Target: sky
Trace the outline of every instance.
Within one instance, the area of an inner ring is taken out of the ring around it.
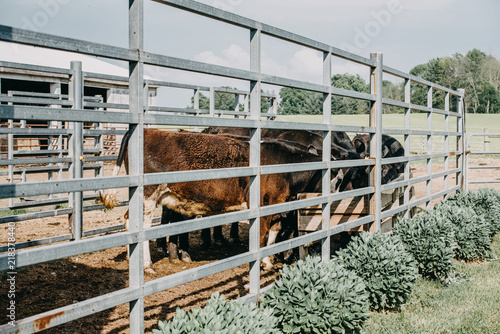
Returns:
[[[373,52],[383,52],[384,64],[405,72],[433,58],[449,56],[477,48],[500,59],[500,19],[500,1],[495,0],[315,0],[202,0],[200,2],[339,48],[367,57]],[[249,34],[247,30],[182,11],[156,2],[145,1],[145,47],[147,51],[194,60],[244,69],[249,69]],[[124,47],[128,45],[128,33],[127,0],[0,0],[0,24]],[[268,74],[317,83],[322,81],[322,55],[316,51],[264,36],[262,40],[262,71]],[[148,67],[145,71],[147,75],[165,80],[208,85],[226,85],[243,88],[249,84],[237,81],[183,73],[177,71]],[[353,63],[335,59],[333,63],[333,73],[359,74],[367,80],[368,69]],[[4,42],[0,46],[0,61],[5,51],[6,46]],[[114,65],[126,66],[114,61]]]

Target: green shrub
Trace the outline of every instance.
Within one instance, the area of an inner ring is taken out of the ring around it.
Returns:
[[[410,219],[406,218],[400,219],[394,229],[394,233],[399,236],[407,251],[412,254],[417,263],[419,272],[424,278],[433,279],[437,279],[444,283],[452,268],[452,260],[454,256],[454,249],[456,246],[453,229],[450,222],[443,217],[439,211],[433,210]]]
[[[478,214],[483,215],[485,220],[489,224],[490,234],[490,238],[500,231],[500,193],[494,189],[488,188],[480,188],[479,190],[466,192],[461,190],[457,191],[457,193],[449,197],[443,203],[455,205],[459,207],[469,207],[474,209]]]
[[[281,271],[281,277],[267,293],[263,295],[261,305],[262,307],[271,309],[278,320],[279,325],[284,333],[358,333],[367,319],[369,307],[368,296],[363,281],[353,272],[346,269],[340,264],[335,261],[323,262],[320,257],[309,257],[304,260],[299,260],[293,267],[285,265]]]
[[[263,334],[272,333],[282,333],[276,326],[276,319],[270,310],[259,310],[255,303],[247,304],[241,299],[229,302],[225,300],[225,296],[219,296],[219,293],[214,293],[204,308],[196,308],[188,312],[178,309],[174,318],[170,321],[159,322],[159,329],[152,330],[154,334],[165,334],[169,333],[176,334],[206,334],[210,333],[231,334],[235,333],[242,334],[259,333]]]
[[[497,191],[491,188],[480,188],[479,190],[471,192],[473,196],[475,204],[475,209],[479,214],[483,214],[486,220],[490,225],[490,236],[493,237],[496,233],[500,232],[500,192]]]
[[[448,202],[435,207],[451,224],[453,229],[457,246],[455,249],[455,258],[459,260],[470,261],[485,259],[490,254],[492,247],[490,239],[490,225],[484,220],[484,216],[479,214],[472,208],[468,206],[459,206],[453,205]]]
[[[405,250],[404,246],[399,237],[392,235],[387,235],[379,233],[373,234],[367,232],[363,232],[352,240],[345,249],[338,251],[337,255],[346,268],[355,271],[365,282],[369,297],[371,308],[375,310],[390,309],[398,308],[402,304],[406,302],[411,294],[413,286],[418,276],[418,271],[416,263],[412,255]]]

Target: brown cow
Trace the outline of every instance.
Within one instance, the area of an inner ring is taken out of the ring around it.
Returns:
[[[249,166],[249,143],[224,136],[184,132],[178,133],[149,129],[144,129],[144,173],[154,173],[176,171]],[[150,228],[154,209],[157,205],[161,205],[177,213],[191,218],[214,215],[248,208],[248,199],[249,177],[184,182],[144,186],[144,228]],[[321,182],[321,171],[307,171],[301,172],[265,175],[261,175],[260,204],[264,206],[285,202],[297,193],[316,189]],[[261,165],[268,165],[321,161],[321,157],[314,148],[302,147],[298,144],[290,145],[280,141],[262,141],[261,146]],[[261,217],[260,242],[261,247],[274,242],[280,226],[272,229],[272,222],[280,219],[279,214],[272,217]],[[110,208],[117,204],[112,193],[101,196],[103,204]],[[127,134],[122,143],[123,150],[122,157],[128,172],[128,156],[126,148]],[[149,247],[145,247],[145,267],[151,266]],[[270,260],[266,258],[262,262],[265,268],[271,266]],[[119,156],[114,174],[119,170],[121,163]]]

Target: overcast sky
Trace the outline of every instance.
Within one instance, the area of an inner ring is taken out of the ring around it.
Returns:
[[[406,72],[415,66],[436,57],[450,56],[457,52],[462,53],[477,48],[500,59],[500,0],[342,0],[201,0],[205,4],[220,8],[367,57],[373,52],[383,52],[385,64]],[[249,69],[249,35],[248,31],[146,0],[145,15],[145,46],[148,51],[245,69]],[[127,0],[0,0],[0,24],[126,47],[128,38]],[[321,53],[270,38],[262,38],[262,68],[264,73],[321,83]],[[333,73],[359,73],[366,78],[368,71],[363,68],[347,62],[334,61]],[[174,80],[183,80],[183,74],[148,68],[147,73]],[[192,77],[187,80],[209,85],[210,79]],[[238,86],[236,82],[227,85]]]

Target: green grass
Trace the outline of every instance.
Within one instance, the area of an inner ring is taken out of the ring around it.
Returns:
[[[466,114],[466,127],[476,133],[477,128],[484,128],[488,129],[490,133],[500,133],[500,114]],[[346,125],[369,126],[369,115],[332,115],[332,122],[335,124]],[[313,123],[321,123],[322,119],[322,115],[280,115],[276,118],[280,121],[287,121]],[[384,114],[383,119],[384,127],[404,127],[404,114]],[[413,113],[411,116],[411,127],[427,128],[427,119],[425,113]],[[442,130],[444,125],[444,116],[438,115],[433,115],[433,128]],[[449,117],[450,129],[456,120],[456,117]]]
[[[500,332],[500,233],[494,239],[494,253],[491,260],[481,263],[467,264],[456,262],[455,269],[458,273],[465,275],[465,279],[460,280],[456,283],[445,287],[439,283],[423,280],[419,280],[416,285],[410,301],[402,307],[401,312],[381,313],[372,313],[365,330],[365,334],[378,333],[479,333],[483,334]]]
[[[29,213],[34,212],[24,209],[14,209],[12,210],[0,211],[0,217],[4,217],[17,215]]]
[[[500,114],[466,114],[466,129],[468,133],[472,133],[483,132],[483,129],[487,129],[491,133],[500,133]],[[337,125],[360,126],[369,126],[369,115],[332,115],[332,123]],[[309,123],[322,123],[322,115],[281,115],[276,118],[280,121],[302,122]],[[404,128],[404,114],[385,114],[383,117],[383,128]],[[411,114],[410,125],[412,129],[427,129],[427,117],[425,113],[416,113]],[[433,115],[432,126],[435,131],[444,131],[444,115]],[[496,148],[500,147],[500,138],[490,138],[490,150],[498,150]],[[456,117],[449,117],[449,129],[452,131],[456,129]],[[394,136],[398,139],[402,136]],[[478,137],[476,140],[479,141]]]

